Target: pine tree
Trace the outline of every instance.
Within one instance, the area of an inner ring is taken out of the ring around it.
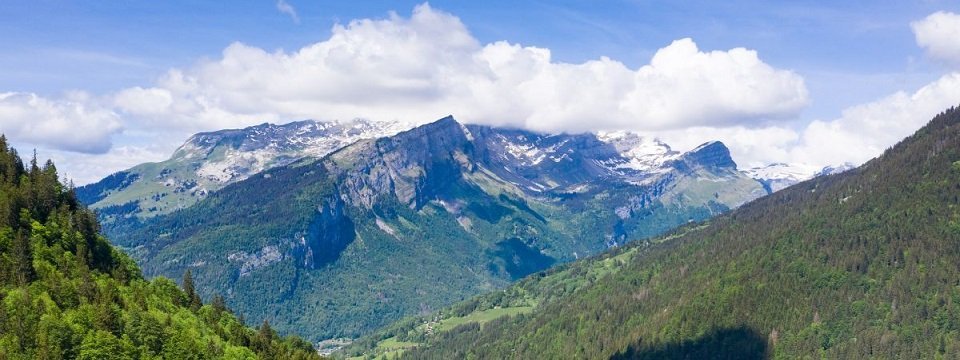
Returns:
[[[188,269],[184,274],[182,284],[183,289],[186,293],[188,298],[188,305],[193,311],[197,311],[202,306],[202,302],[199,296],[196,292],[194,283],[192,277],[192,272]]]
[[[260,339],[268,342],[272,340],[273,332],[268,320],[265,319],[260,328],[258,335]]]
[[[224,299],[220,294],[216,294],[211,301],[211,305],[213,309],[215,317],[219,320],[222,315],[229,310],[228,309]]]
[[[18,229],[12,245],[12,252],[14,263],[14,276],[18,285],[24,286],[34,279],[33,256],[29,237],[25,235],[23,229]]]
[[[262,359],[270,359],[274,358],[274,355],[271,350],[272,348],[271,344],[273,339],[274,333],[267,320],[265,319],[258,332],[256,340],[254,343],[257,347]]]

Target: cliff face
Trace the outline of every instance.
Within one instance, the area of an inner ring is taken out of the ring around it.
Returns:
[[[435,122],[401,133],[395,136],[361,143],[333,154],[325,164],[329,171],[342,173],[340,189],[343,193],[344,200],[355,206],[371,209],[375,206],[377,199],[386,194],[391,194],[401,203],[413,208],[420,208],[429,201],[450,181],[459,178],[463,166],[469,171],[470,161],[460,162],[469,157],[465,154],[472,151],[462,127],[451,116]]]
[[[355,240],[356,234],[353,222],[347,214],[346,205],[339,196],[334,195],[321,200],[316,212],[309,225],[304,241],[306,249],[303,264],[305,268],[316,269],[333,262],[339,258],[342,251]]]
[[[704,168],[713,171],[737,171],[737,165],[732,158],[728,149],[722,142],[714,141],[705,143],[690,151],[682,155],[680,159],[686,167],[693,169],[700,168]]]

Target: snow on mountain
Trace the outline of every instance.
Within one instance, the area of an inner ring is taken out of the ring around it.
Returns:
[[[818,171],[815,175],[815,177],[830,175],[841,173],[852,169],[856,167],[854,164],[847,162],[840,165],[832,166],[827,166]]]
[[[242,129],[230,129],[196,134],[188,139],[167,161],[143,164],[111,176],[97,183],[78,188],[78,192],[85,202],[104,213],[110,213],[113,208],[125,209],[121,215],[154,216],[187,207],[229,184],[240,181],[265,170],[289,164],[303,157],[321,157],[359,140],[390,136],[409,129],[415,125],[399,122],[378,122],[356,119],[355,120],[323,122],[308,120],[278,125],[266,123]],[[123,179],[119,183],[112,179]]]
[[[854,168],[853,164],[847,163],[835,166],[828,166],[821,168],[812,165],[800,163],[775,163],[764,166],[751,168],[743,171],[749,176],[761,182],[771,192],[775,192],[789,186],[815,177],[839,173]]]
[[[264,124],[244,129],[219,131],[194,135],[174,154],[173,159],[190,159],[201,158],[205,160],[195,172],[200,179],[224,184],[242,180],[252,175],[276,166],[281,166],[303,157],[320,157],[358,140],[389,136],[413,127],[409,124],[398,122],[373,122],[360,119],[349,121],[318,122],[309,120],[280,125]],[[224,147],[218,153],[218,147]]]
[[[663,168],[664,164],[679,157],[680,153],[672,150],[669,146],[658,139],[645,137],[639,135],[634,133],[622,131],[614,132],[598,132],[596,137],[600,140],[613,146],[626,161],[622,161],[610,164],[613,168],[620,169],[629,169],[646,172],[657,171]]]

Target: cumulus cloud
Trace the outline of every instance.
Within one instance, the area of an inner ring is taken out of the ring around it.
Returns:
[[[285,1],[283,0],[277,0],[276,5],[277,10],[281,13],[290,16],[295,24],[299,24],[300,20],[298,15],[294,7]]]
[[[52,159],[56,165],[62,179],[72,181],[78,186],[96,182],[100,180],[105,176],[120,170],[127,169],[145,162],[162,161],[170,156],[171,150],[154,144],[147,144],[143,146],[118,145],[111,148],[108,152],[101,154],[91,154],[57,150],[41,149],[37,152],[40,159]]]
[[[937,114],[952,106],[960,105],[960,73],[950,73],[912,93],[899,92],[870,103],[854,106],[845,110],[840,118],[830,121],[812,121],[802,133],[803,143],[791,150],[791,157],[797,160],[820,164],[824,164],[829,159],[841,159],[859,164],[876,156],[900,140],[911,134],[924,125]]]
[[[829,120],[814,120],[796,129],[778,126],[746,127],[742,126],[722,127],[696,127],[650,134],[662,138],[677,149],[689,149],[705,141],[718,140],[725,142],[741,168],[760,166],[774,162],[788,162],[806,164],[819,167],[850,162],[858,165],[881,154],[885,150],[923,126],[937,114],[952,106],[960,106],[960,73],[950,73],[912,92],[900,91],[869,103],[852,106],[844,110],[839,117]]]
[[[810,101],[802,76],[764,63],[755,51],[743,48],[714,51],[701,50],[692,39],[680,39],[659,49],[646,65],[632,67],[606,57],[580,63],[563,63],[552,58],[551,50],[502,41],[484,44],[477,40],[457,17],[420,4],[408,18],[392,13],[384,19],[361,19],[334,27],[329,38],[293,51],[269,51],[237,42],[226,47],[220,56],[185,68],[172,69],[151,84],[124,89],[94,99],[81,94],[53,100],[22,93],[0,93],[0,126],[8,135],[56,149],[97,153],[110,150],[110,136],[124,130],[126,139],[132,133],[165,134],[166,144],[151,150],[126,146],[115,147],[98,161],[96,156],[73,157],[75,179],[90,179],[147,160],[157,160],[187,133],[309,118],[324,120],[358,118],[428,122],[451,113],[462,121],[551,132],[575,132],[599,130],[633,130],[662,138],[681,151],[708,140],[724,140],[741,166],[753,166],[776,161],[803,162],[821,166],[848,161],[863,162],[923,125],[938,112],[960,102],[960,74],[950,74],[912,93],[902,92],[846,110],[836,119],[797,124],[798,115]],[[912,24],[918,43],[935,58],[949,62],[960,60],[957,14],[937,13]],[[277,1],[277,9],[297,19],[295,10],[284,1]]]
[[[675,129],[691,126],[751,124],[795,116],[809,102],[803,79],[793,72],[774,68],[760,60],[756,52],[741,48],[724,51],[702,52],[691,39],[678,40],[659,50],[648,65],[633,69],[607,57],[575,65],[554,61],[549,50],[504,42],[481,45],[457,17],[420,4],[408,19],[395,14],[380,20],[357,20],[335,27],[330,38],[293,52],[269,51],[236,42],[225,49],[220,59],[201,63],[192,68],[172,70],[152,87],[128,89],[115,94],[115,104],[126,114],[139,117],[150,125],[200,129],[244,125],[255,122],[302,118],[337,119],[360,117],[379,120],[429,121],[450,113],[467,122],[514,126],[547,131],[581,131],[602,129],[629,129],[636,130]]]
[[[732,127],[694,127],[677,130],[649,133],[648,136],[661,138],[676,150],[685,151],[693,148],[708,141],[721,141],[729,148],[733,157],[739,168],[743,169],[765,165],[775,162],[792,162],[790,148],[796,145],[801,139],[800,134],[792,128],[780,126],[768,126],[756,127],[734,126]],[[834,164],[834,159],[826,162],[826,164]]]
[[[86,93],[72,93],[61,99],[52,100],[30,93],[9,92],[0,94],[0,131],[13,140],[46,146],[51,148],[86,153],[104,153],[111,148],[111,135],[118,133],[123,127],[117,115],[110,109],[98,106]]]
[[[934,13],[919,21],[913,22],[911,26],[915,35],[918,45],[926,49],[928,55],[935,59],[942,61],[954,66],[960,67],[960,15],[954,13],[941,11]]]
[[[859,164],[879,155],[885,150],[923,126],[937,114],[950,107],[960,105],[960,72],[951,72],[912,92],[900,91],[868,103],[852,106],[844,110],[838,118],[827,120],[813,120],[796,129],[774,125],[768,126],[691,127],[677,131],[662,132],[658,134],[679,149],[686,149],[708,140],[721,140],[727,144],[740,165],[755,166],[781,161],[824,166],[848,162]],[[930,58],[960,67],[960,15],[947,12],[937,12],[911,24],[918,45],[926,50]]]

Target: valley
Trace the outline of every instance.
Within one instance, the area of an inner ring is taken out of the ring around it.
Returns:
[[[277,330],[309,335],[314,340],[359,336],[399,318],[430,312],[482,292],[498,289],[537,271],[666,232],[676,225],[707,219],[767,193],[761,183],[740,172],[722,143],[711,142],[686,153],[677,153],[662,143],[630,134],[551,135],[462,124],[450,117],[388,138],[360,140],[322,157],[307,157],[260,172],[212,192],[197,203],[174,212],[146,217],[136,213],[100,212],[107,236],[138,259],[147,275],[177,276],[190,268],[204,297],[220,294],[234,307],[254,321],[269,320]],[[103,191],[111,198],[124,198],[129,187],[106,190],[106,182],[79,189],[79,193]]]

